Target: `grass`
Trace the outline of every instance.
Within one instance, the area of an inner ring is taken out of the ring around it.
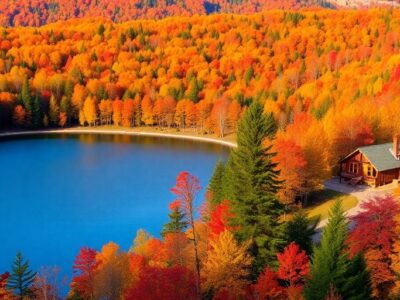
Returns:
[[[342,207],[344,211],[346,211],[356,206],[358,202],[357,198],[351,195],[345,194],[327,189],[326,189],[312,193],[309,197],[309,205],[305,206],[305,210],[309,217],[313,217],[319,215],[321,220],[327,219],[329,216],[329,211],[331,207],[332,207],[336,200],[341,199],[342,201]]]

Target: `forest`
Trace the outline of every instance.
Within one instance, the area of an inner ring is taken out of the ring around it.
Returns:
[[[374,9],[367,11],[347,11],[319,10],[286,12],[274,11],[251,15],[220,15],[166,18],[162,20],[131,21],[119,24],[100,18],[76,19],[35,28],[21,27],[0,28],[0,130],[16,129],[104,125],[168,129],[201,134],[214,134],[220,137],[235,134],[238,121],[248,105],[255,100],[262,103],[265,114],[272,114],[278,129],[272,144],[278,154],[274,159],[280,166],[280,178],[286,182],[279,195],[290,206],[294,204],[295,195],[304,195],[320,187],[322,182],[331,176],[339,159],[359,146],[389,141],[393,135],[400,132],[400,44],[400,10]]]
[[[265,115],[261,103],[256,101],[249,106],[238,125],[238,147],[233,149],[227,164],[217,164],[213,177],[207,187],[207,197],[199,207],[195,201],[202,186],[196,176],[184,171],[178,174],[171,192],[177,198],[169,206],[169,222],[162,227],[161,238],[153,237],[142,229],[138,231],[128,252],[123,250],[113,242],[104,245],[100,251],[87,247],[82,247],[77,255],[73,267],[73,276],[67,299],[74,300],[108,299],[169,300],[179,299],[264,300],[304,299],[308,300],[371,299],[398,299],[400,292],[400,218],[399,194],[370,199],[362,204],[360,212],[348,219],[343,211],[341,201],[337,201],[331,209],[328,224],[323,228],[320,243],[314,245],[313,237],[317,232],[318,218],[309,218],[300,210],[290,219],[283,221],[284,206],[278,194],[284,183],[278,179],[280,166],[272,162],[276,154],[270,145],[265,145],[264,140],[272,138],[277,130],[272,115]],[[0,275],[0,299],[60,299],[56,268],[44,268],[37,273],[29,268],[29,262],[18,252],[11,271]]]
[[[39,26],[50,23],[74,18],[93,17],[104,17],[116,22],[122,22],[134,19],[159,19],[170,16],[185,16],[202,15],[214,13],[233,13],[248,14],[271,9],[298,9],[304,7],[331,6],[327,2],[319,0],[286,0],[282,1],[272,0],[267,1],[259,0],[144,0],[98,0],[94,1],[80,0],[71,1],[67,0],[3,0],[0,4],[0,26]]]
[[[226,163],[218,163],[207,189],[207,196],[202,206],[196,207],[194,201],[201,185],[195,175],[184,172],[177,175],[176,185],[170,190],[177,198],[169,207],[170,222],[163,227],[160,238],[152,237],[143,230],[139,230],[128,252],[113,243],[106,244],[100,251],[85,247],[76,255],[68,299],[313,299],[399,299],[400,283],[400,207],[395,195],[372,199],[363,204],[362,211],[348,221],[339,202],[331,209],[329,222],[323,229],[319,245],[312,244],[319,219],[309,219],[298,207],[307,194],[320,188],[323,182],[333,174],[338,160],[359,146],[389,141],[393,135],[400,132],[400,11],[393,9],[375,9],[360,11],[338,11],[319,9],[294,11],[276,10],[248,15],[221,14],[172,17],[160,20],[142,20],[128,21],[95,17],[68,20],[39,27],[0,27],[0,131],[85,126],[147,127],[159,130],[169,129],[206,135],[235,136],[238,145]],[[19,252],[10,271],[0,276],[0,298],[58,299],[57,283],[53,282],[55,270],[30,270],[28,261]],[[290,210],[298,211],[289,220],[282,217]],[[46,17],[32,24],[47,24]]]

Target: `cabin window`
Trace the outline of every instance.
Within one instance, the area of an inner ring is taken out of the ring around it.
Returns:
[[[358,163],[354,162],[352,162],[351,164],[350,162],[349,168],[349,172],[355,174],[359,173],[358,172]]]
[[[376,172],[375,168],[374,168],[370,165],[368,165],[367,170],[367,176],[370,177],[376,177]]]

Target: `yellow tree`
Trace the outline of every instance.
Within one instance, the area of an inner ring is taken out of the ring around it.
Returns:
[[[215,239],[211,240],[206,262],[204,263],[203,272],[203,278],[205,282],[205,288],[214,290],[216,292],[222,289],[229,289],[229,291],[236,295],[240,295],[243,291],[244,288],[248,283],[246,279],[249,275],[249,268],[252,262],[251,258],[247,251],[250,243],[246,242],[241,245],[240,246],[230,231],[225,230]]]
[[[83,112],[85,121],[91,126],[95,125],[97,117],[97,110],[96,103],[95,99],[89,96],[85,99],[85,101],[83,107]]]

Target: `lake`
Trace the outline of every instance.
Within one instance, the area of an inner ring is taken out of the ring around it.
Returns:
[[[74,257],[82,246],[88,246],[100,250],[102,245],[112,241],[120,245],[123,250],[128,250],[138,229],[143,228],[155,236],[159,236],[162,225],[168,221],[168,204],[175,198],[170,192],[179,171],[187,171],[199,177],[203,189],[199,195],[198,201],[203,200],[205,188],[212,174],[214,166],[218,159],[226,160],[230,149],[221,145],[187,140],[123,135],[67,134],[49,134],[7,138],[0,138],[0,225],[2,236],[0,251],[0,273],[9,270],[17,251],[21,251],[30,261],[32,269],[39,270],[40,266],[60,266],[62,274],[71,276]]]

